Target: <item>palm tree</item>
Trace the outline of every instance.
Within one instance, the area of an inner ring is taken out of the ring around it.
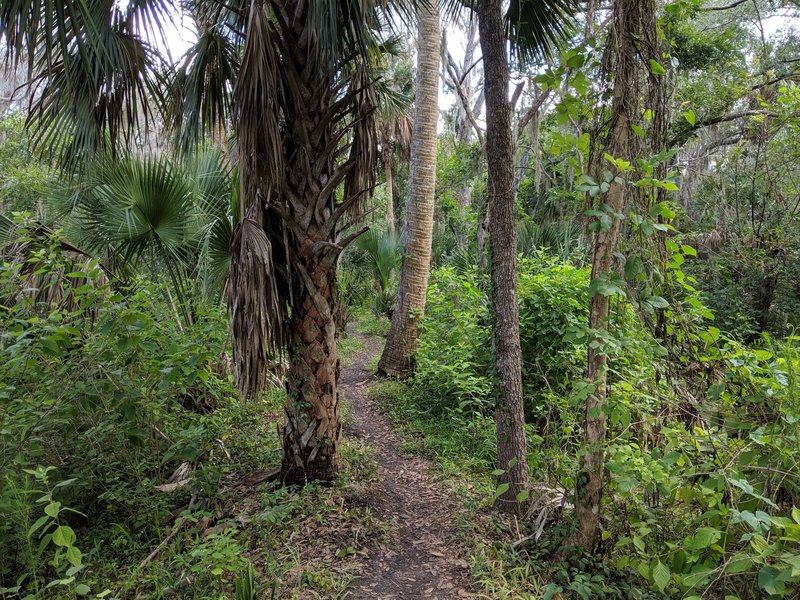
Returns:
[[[219,301],[227,274],[230,259],[229,248],[238,194],[233,190],[231,169],[224,165],[219,149],[199,153],[187,162],[174,161],[165,156],[141,158],[126,155],[115,160],[101,159],[85,169],[83,176],[74,186],[50,199],[70,239],[116,266],[116,275],[145,270],[157,281],[164,272],[177,301],[176,309],[187,324],[194,320],[193,300],[200,296],[212,301]]]
[[[399,151],[404,159],[408,160],[408,150],[412,139],[413,119],[411,111],[412,104],[411,89],[411,73],[402,72],[395,62],[384,77],[384,81],[391,87],[384,96],[392,99],[392,102],[382,102],[378,111],[378,142],[381,153],[381,160],[385,176],[387,196],[386,223],[387,232],[392,237],[395,233],[395,207],[393,165],[395,156]]]
[[[393,377],[406,377],[412,370],[412,357],[419,335],[419,324],[424,312],[432,248],[435,193],[440,45],[439,12],[435,2],[418,6],[417,13],[418,32],[416,86],[408,203],[406,207],[406,226],[403,262],[395,307],[384,350],[378,365],[379,373]]]
[[[188,63],[182,89],[199,93],[201,82],[215,85],[215,91],[182,103],[192,108],[182,125],[189,133],[177,137],[192,140],[191,125],[200,120],[199,130],[217,125],[226,107],[232,107],[240,181],[240,210],[232,237],[232,254],[227,289],[237,384],[245,397],[255,396],[264,384],[269,363],[278,355],[288,355],[287,401],[284,409],[282,479],[287,483],[332,478],[339,468],[340,416],[337,389],[337,360],[334,317],[337,257],[359,234],[344,232],[357,221],[373,184],[377,160],[373,66],[380,47],[374,35],[381,25],[378,2],[315,0],[306,2],[239,0],[224,3],[198,0],[195,12],[216,32],[242,49],[237,71],[218,69],[214,61],[200,57]],[[0,8],[0,33],[8,48],[6,59],[15,63],[28,55],[30,73],[40,87],[30,116],[39,144],[59,149],[65,163],[73,165],[87,155],[133,144],[136,125],[147,125],[153,99],[160,107],[172,99],[162,60],[140,33],[167,19],[168,2],[145,0],[130,3],[44,0],[36,3],[5,2]],[[191,65],[198,65],[198,75],[189,86]],[[227,104],[221,97],[232,90],[234,100]],[[223,53],[219,56],[233,64],[233,54]],[[210,72],[222,73],[223,77],[207,77]]]

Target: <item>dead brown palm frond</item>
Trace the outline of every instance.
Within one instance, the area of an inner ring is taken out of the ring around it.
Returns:
[[[284,161],[280,122],[280,107],[285,98],[279,73],[280,61],[277,52],[275,36],[267,9],[254,1],[251,6],[242,62],[235,90],[240,171],[242,212],[246,211],[260,191],[266,192],[264,185],[275,184],[283,175]]]
[[[10,226],[0,241],[0,258],[19,275],[18,285],[3,295],[2,304],[12,306],[22,301],[29,302],[36,313],[43,306],[47,312],[57,307],[67,311],[80,311],[93,317],[96,309],[95,305],[83,306],[74,291],[85,286],[104,287],[112,278],[112,273],[92,256],[61,238],[58,233],[37,222],[30,221],[21,223],[8,222]],[[44,248],[59,253],[56,259],[51,252],[43,253]]]
[[[264,387],[267,380],[267,371],[264,358],[280,356],[284,342],[285,301],[278,295],[272,252],[272,245],[262,227],[252,218],[244,218],[235,229],[231,245],[232,251],[229,275],[226,289],[229,307],[231,334],[233,342],[234,372],[238,387],[245,397],[252,397]]]
[[[352,140],[350,146],[349,162],[354,165],[345,178],[344,187],[344,199],[358,197],[351,210],[351,215],[356,221],[364,212],[368,195],[363,191],[372,189],[375,184],[375,174],[379,158],[376,119],[377,104],[369,67],[363,63],[358,65],[352,79],[351,87],[358,90],[353,100]]]

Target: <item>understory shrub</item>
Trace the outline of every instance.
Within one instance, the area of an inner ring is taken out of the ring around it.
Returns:
[[[199,306],[195,322],[187,326],[178,319],[159,285],[142,280],[122,289],[111,284],[96,261],[64,253],[56,234],[43,235],[22,229],[20,235],[28,238],[25,255],[0,266],[0,340],[0,556],[0,594],[4,597],[72,597],[90,592],[104,598],[103,565],[110,561],[119,578],[118,556],[141,560],[165,535],[164,528],[175,516],[176,507],[185,506],[189,497],[213,497],[226,471],[273,464],[274,432],[247,438],[239,430],[253,434],[253,423],[265,422],[262,404],[240,405],[234,397],[225,350],[227,333],[225,309]],[[225,565],[225,573],[241,570],[242,561],[238,559]],[[232,539],[221,539],[220,544],[233,544]]]

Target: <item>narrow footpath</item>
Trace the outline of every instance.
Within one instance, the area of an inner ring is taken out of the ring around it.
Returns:
[[[457,509],[455,500],[431,477],[431,464],[423,458],[401,454],[398,450],[399,441],[390,428],[387,418],[366,398],[365,393],[378,379],[364,366],[380,349],[380,341],[359,335],[368,349],[355,358],[350,366],[342,369],[339,383],[340,389],[350,407],[352,423],[346,434],[364,442],[372,448],[378,465],[378,481],[368,502],[377,516],[394,524],[382,546],[372,548],[364,566],[364,573],[346,597],[351,600],[366,600],[425,599],[440,600],[477,597],[469,582],[468,565],[457,547],[453,519]]]

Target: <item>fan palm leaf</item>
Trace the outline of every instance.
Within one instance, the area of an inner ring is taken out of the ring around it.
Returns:
[[[575,17],[580,5],[580,0],[511,0],[506,15],[507,36],[511,42],[512,54],[521,65],[551,56],[553,48],[568,38],[574,27]]]
[[[162,100],[164,64],[159,54],[143,39],[141,27],[157,28],[168,5],[162,0],[140,0],[128,3],[124,8],[113,0],[57,2],[50,0],[16,0],[2,3],[0,7],[0,36],[6,48],[5,61],[13,65],[27,57],[29,75],[33,85],[28,123],[33,129],[32,142],[42,153],[59,158],[66,167],[80,167],[87,158],[99,151],[113,150],[131,143],[133,130],[150,123],[150,99]]]

